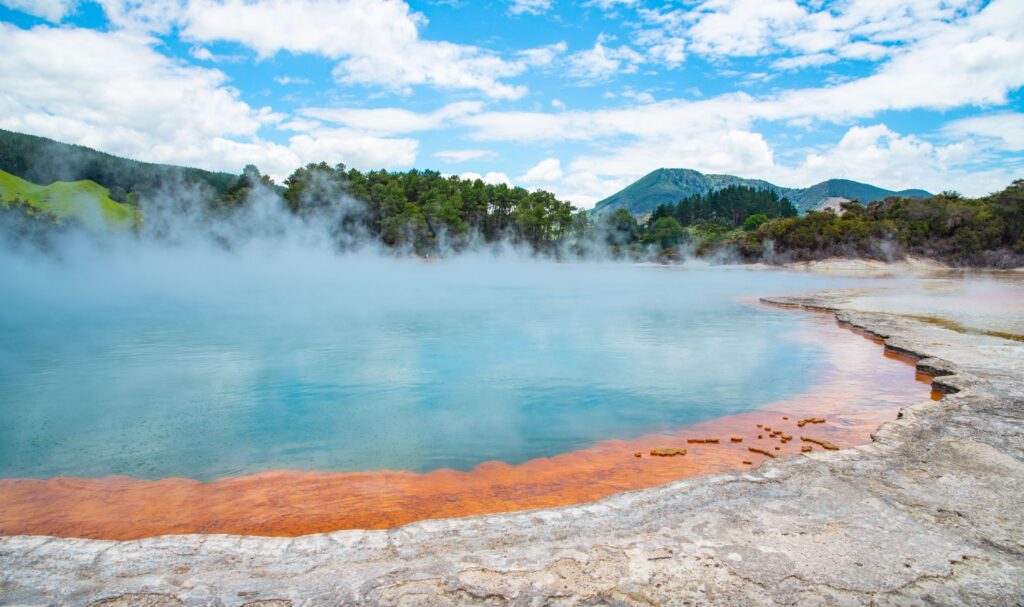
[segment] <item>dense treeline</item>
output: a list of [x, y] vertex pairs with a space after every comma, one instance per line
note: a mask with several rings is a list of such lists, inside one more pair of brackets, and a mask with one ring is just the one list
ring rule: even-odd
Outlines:
[[788, 199], [780, 197], [775, 191], [743, 186], [730, 186], [699, 196], [693, 196], [672, 204], [660, 204], [641, 227], [626, 209], [619, 209], [601, 218], [601, 228], [606, 237], [606, 242], [621, 252], [641, 246], [655, 245], [666, 251], [688, 243], [699, 245], [721, 240], [738, 227], [750, 230], [774, 218], [797, 216], [798, 212]]
[[91, 180], [109, 189], [113, 200], [134, 204], [139, 195], [154, 193], [161, 188], [189, 186], [203, 190], [209, 195], [221, 196], [235, 179], [233, 175], [190, 168], [141, 162], [118, 157], [81, 146], [60, 143], [44, 138], [0, 129], [0, 169], [37, 184], [47, 185], [55, 181]]
[[709, 192], [703, 196], [696, 195], [682, 200], [675, 204], [664, 204], [657, 207], [653, 212], [650, 219], [651, 224], [664, 217], [672, 217], [683, 227], [704, 223], [716, 223], [733, 228], [739, 228], [748, 217], [759, 214], [770, 218], [798, 216], [797, 210], [787, 198], [782, 198], [773, 190], [741, 186], [729, 186], [718, 190]]
[[[390, 172], [383, 170], [364, 172], [340, 164], [334, 167], [322, 163], [308, 165], [293, 172], [284, 182], [283, 198], [288, 209], [297, 215], [316, 218], [338, 235], [359, 235], [378, 239], [388, 246], [411, 249], [421, 256], [442, 249], [460, 250], [479, 238], [484, 242], [507, 241], [526, 244], [538, 251], [550, 251], [585, 237], [589, 224], [586, 213], [542, 190], [533, 191], [501, 184], [488, 184], [479, 179], [468, 180], [431, 171]], [[219, 200], [223, 208], [244, 203], [256, 182], [273, 186], [271, 181], [250, 165]]]
[[811, 211], [802, 217], [787, 218], [765, 223], [755, 230], [736, 235], [726, 244], [736, 248], [745, 259], [805, 260], [836, 256], [863, 257], [879, 259], [897, 258], [910, 254], [942, 260], [955, 265], [970, 265], [994, 267], [1014, 267], [1024, 263], [1024, 180], [1017, 180], [1004, 190], [983, 198], [969, 199], [954, 193], [943, 193], [928, 199], [891, 197], [865, 206], [856, 201], [843, 203], [840, 213]]
[[[640, 222], [624, 209], [592, 216], [549, 193], [445, 175], [435, 171], [362, 171], [320, 163], [298, 168], [280, 185], [250, 165], [238, 176], [127, 160], [82, 147], [0, 130], [0, 168], [36, 183], [90, 179], [109, 189], [114, 199], [134, 204], [156, 201], [185, 192], [174, 212], [204, 210], [202, 218], [213, 223], [253, 204], [257, 194], [272, 198], [290, 214], [312, 225], [326, 227], [342, 247], [347, 243], [374, 241], [422, 256], [481, 244], [510, 241], [543, 253], [580, 254], [599, 248], [619, 257], [675, 259], [683, 255], [725, 255], [748, 261], [782, 262], [840, 256], [888, 259], [917, 254], [959, 265], [1006, 267], [1024, 264], [1024, 180], [1015, 181], [1001, 192], [973, 200], [949, 192], [928, 198], [890, 197], [864, 205], [855, 201], [842, 204], [840, 211], [812, 211], [800, 217], [792, 204], [772, 190], [732, 186], [658, 207]], [[7, 233], [36, 241], [43, 235], [81, 229], [80, 224], [19, 200], [4, 200], [0, 208], [0, 223]], [[162, 215], [155, 207], [147, 207], [136, 229], [162, 235], [150, 220]]]
[[865, 206], [856, 201], [845, 202], [838, 213], [832, 210], [812, 211], [799, 217], [785, 199], [778, 199], [771, 192], [729, 187], [699, 199], [695, 198], [659, 207], [642, 226], [624, 209], [601, 218], [607, 243], [624, 255], [640, 255], [654, 245], [665, 260], [687, 254], [776, 263], [837, 257], [851, 257], [889, 260], [911, 255], [928, 257], [959, 266], [1014, 267], [1024, 264], [1024, 180], [1017, 180], [1001, 192], [973, 200], [950, 192], [927, 198], [888, 197]]

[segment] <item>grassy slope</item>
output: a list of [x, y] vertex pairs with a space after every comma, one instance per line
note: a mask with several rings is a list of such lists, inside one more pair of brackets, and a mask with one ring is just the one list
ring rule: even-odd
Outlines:
[[59, 181], [45, 186], [35, 184], [0, 170], [0, 198], [6, 206], [14, 197], [25, 201], [32, 207], [50, 212], [61, 218], [74, 218], [81, 221], [85, 226], [95, 229], [129, 229], [140, 221], [141, 215], [137, 208], [110, 199], [108, 190], [92, 181], [63, 182]]

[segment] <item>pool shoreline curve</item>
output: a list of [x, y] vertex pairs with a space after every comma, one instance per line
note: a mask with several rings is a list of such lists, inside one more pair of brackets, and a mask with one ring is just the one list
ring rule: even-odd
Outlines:
[[81, 605], [104, 599], [107, 606], [148, 600], [151, 605], [208, 604], [242, 605], [248, 601], [278, 599], [290, 605], [464, 602], [674, 604], [699, 601], [709, 604], [793, 604], [818, 602], [827, 597], [837, 604], [861, 604], [870, 600], [894, 604], [919, 602], [1013, 604], [1024, 594], [1024, 538], [1014, 531], [1024, 528], [1024, 440], [1014, 429], [1022, 418], [1024, 355], [1017, 344], [993, 337], [959, 334], [898, 315], [854, 310], [842, 291], [801, 297], [765, 298], [767, 302], [828, 310], [844, 323], [878, 336], [893, 351], [919, 358], [918, 363], [949, 396], [903, 408], [899, 419], [880, 425], [869, 444], [838, 451], [767, 462], [756, 471], [680, 480], [655, 488], [617, 494], [593, 503], [551, 509], [423, 521], [382, 531], [343, 531], [293, 538], [184, 535], [121, 542], [24, 536], [0, 537], [0, 567], [5, 572], [0, 603], [51, 601]]

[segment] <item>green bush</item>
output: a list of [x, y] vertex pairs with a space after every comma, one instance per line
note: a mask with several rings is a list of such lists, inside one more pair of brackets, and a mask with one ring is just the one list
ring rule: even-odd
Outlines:
[[766, 215], [762, 213], [758, 213], [747, 217], [744, 221], [742, 227], [743, 231], [751, 231], [755, 230], [762, 225], [770, 221], [770, 218]]

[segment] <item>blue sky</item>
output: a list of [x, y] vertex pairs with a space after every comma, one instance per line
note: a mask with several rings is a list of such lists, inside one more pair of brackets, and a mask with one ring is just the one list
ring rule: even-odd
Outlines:
[[666, 3], [637, 0], [441, 0], [410, 2], [391, 0], [0, 0], [0, 128], [29, 132], [140, 159], [237, 172], [249, 162], [280, 180], [302, 163], [324, 160], [367, 169], [427, 168], [549, 190], [585, 208], [654, 169], [668, 166], [767, 179], [786, 186], [806, 186], [834, 176], [893, 188], [954, 189], [973, 196], [995, 190], [1024, 175], [1024, 5], [1020, 0], [845, 0], [840, 2], [777, 0], [714, 0]]

